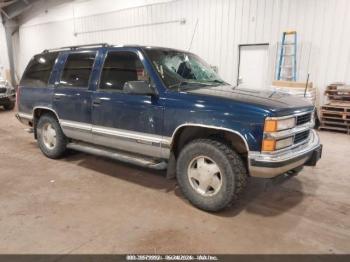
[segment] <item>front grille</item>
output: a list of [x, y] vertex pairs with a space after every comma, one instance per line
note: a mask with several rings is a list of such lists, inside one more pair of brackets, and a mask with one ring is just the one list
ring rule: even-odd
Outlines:
[[296, 134], [295, 133], [294, 144], [297, 144], [305, 140], [309, 137], [310, 131], [311, 130], [307, 130]]
[[301, 125], [311, 121], [311, 119], [312, 113], [308, 113], [306, 114], [302, 114], [304, 115], [297, 116], [297, 125]]
[[7, 89], [3, 87], [0, 87], [0, 93], [6, 93], [6, 91]]

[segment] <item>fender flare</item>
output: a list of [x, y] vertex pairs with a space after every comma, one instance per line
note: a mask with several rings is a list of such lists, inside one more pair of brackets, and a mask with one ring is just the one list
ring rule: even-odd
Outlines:
[[191, 123], [184, 123], [186, 124], [179, 125], [174, 131], [171, 137], [169, 145], [171, 149], [173, 146], [174, 140], [177, 133], [181, 128], [186, 127], [199, 127], [216, 130], [229, 132], [239, 136], [243, 141], [245, 145], [247, 152], [250, 152], [248, 143], [246, 139], [241, 133], [236, 130], [223, 127], [214, 126], [210, 125], [201, 124]]

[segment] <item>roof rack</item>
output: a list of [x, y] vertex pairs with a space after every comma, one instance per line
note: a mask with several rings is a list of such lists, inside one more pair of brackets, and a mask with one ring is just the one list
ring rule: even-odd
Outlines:
[[83, 45], [69, 46], [58, 48], [49, 49], [45, 49], [42, 53], [46, 53], [56, 51], [71, 50], [75, 50], [83, 48], [94, 47], [104, 47], [111, 46], [107, 43], [96, 43], [94, 44], [87, 44]]

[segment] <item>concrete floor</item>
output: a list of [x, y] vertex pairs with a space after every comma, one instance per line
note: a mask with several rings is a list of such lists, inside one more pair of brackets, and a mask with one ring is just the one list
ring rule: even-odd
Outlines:
[[163, 173], [136, 167], [81, 153], [71, 152], [62, 160], [51, 160], [42, 155], [31, 134], [26, 133], [23, 126], [14, 118], [14, 112], [6, 112], [0, 109], [0, 253], [143, 253], [346, 253], [350, 251], [350, 136], [336, 133], [320, 132], [324, 148], [324, 156], [316, 168], [305, 168], [299, 176], [291, 178], [281, 183], [274, 183], [252, 178], [247, 191], [239, 204], [219, 214], [212, 214], [201, 211], [190, 205], [183, 197], [174, 180], [166, 180]]

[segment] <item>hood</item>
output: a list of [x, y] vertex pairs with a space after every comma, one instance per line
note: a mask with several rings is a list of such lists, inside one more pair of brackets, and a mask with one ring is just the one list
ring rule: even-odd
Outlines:
[[219, 86], [215, 86], [201, 87], [199, 88], [186, 90], [186, 92], [194, 94], [198, 94], [222, 98], [242, 103], [246, 103], [258, 106], [273, 112], [277, 115], [284, 115], [302, 112], [305, 111], [312, 110], [313, 106], [308, 100], [285, 93], [280, 92], [273, 90], [267, 90], [269, 89], [263, 91], [244, 88], [234, 87], [230, 85], [221, 85]]

